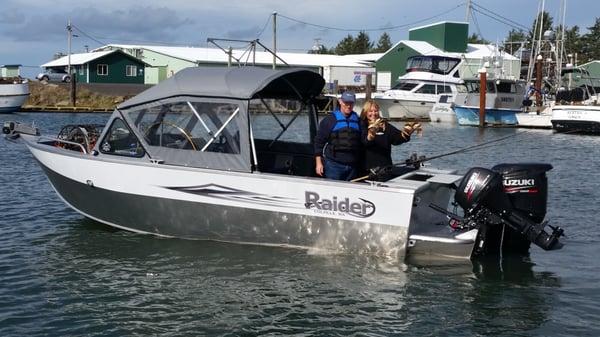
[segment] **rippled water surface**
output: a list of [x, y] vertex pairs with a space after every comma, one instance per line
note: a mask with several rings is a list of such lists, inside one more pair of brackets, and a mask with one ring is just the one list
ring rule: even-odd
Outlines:
[[[556, 134], [548, 130], [489, 129], [482, 133], [476, 128], [425, 124], [424, 135], [394, 149], [394, 159], [401, 160], [412, 152], [432, 156], [501, 137], [515, 136], [479, 151], [445, 157], [430, 162], [430, 166], [458, 168], [462, 173], [472, 166], [490, 167], [501, 162], [549, 162], [555, 167], [549, 174], [548, 220], [564, 227], [568, 236], [563, 250], [547, 252], [532, 246], [530, 257], [439, 266], [388, 260], [369, 256], [344, 256], [312, 255], [300, 250], [159, 238], [115, 230], [83, 217], [62, 203], [24, 146], [0, 138], [0, 336], [49, 336], [214, 335], [237, 336], [290, 335], [315, 336], [600, 336], [600, 284], [598, 280], [600, 265], [598, 206], [600, 197], [599, 156], [600, 137]], [[15, 120], [35, 124], [45, 132], [53, 135], [66, 123], [104, 123], [108, 114], [30, 114], [0, 115], [0, 121]]]

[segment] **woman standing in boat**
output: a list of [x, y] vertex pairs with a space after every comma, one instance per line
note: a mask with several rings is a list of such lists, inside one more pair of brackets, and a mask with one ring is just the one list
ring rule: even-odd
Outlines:
[[380, 107], [374, 100], [368, 100], [363, 107], [360, 118], [361, 118], [362, 139], [365, 149], [365, 168], [368, 173], [372, 173], [382, 168], [391, 168], [392, 164], [391, 151], [392, 145], [399, 145], [409, 141], [413, 132], [422, 130], [419, 123], [412, 122], [406, 123], [401, 131], [380, 117]]

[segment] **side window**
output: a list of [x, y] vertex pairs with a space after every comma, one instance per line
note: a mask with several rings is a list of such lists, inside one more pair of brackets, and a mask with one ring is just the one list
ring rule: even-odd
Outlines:
[[100, 153], [134, 157], [143, 157], [145, 153], [137, 138], [130, 130], [126, 124], [120, 119], [115, 119], [109, 129], [105, 137], [100, 144]]
[[183, 150], [187, 150], [239, 154], [240, 150], [239, 128], [235, 117], [239, 114], [239, 106], [231, 103], [201, 102], [193, 102], [183, 101], [130, 112], [130, 116], [147, 143], [152, 146], [164, 147]]
[[452, 93], [450, 86], [444, 85], [437, 85], [437, 93], [440, 94], [448, 93]]
[[97, 67], [97, 75], [99, 75], [103, 76], [108, 75], [108, 65], [106, 64], [98, 64]]
[[415, 91], [415, 93], [431, 94], [435, 94], [436, 92], [436, 90], [435, 85], [427, 84], [424, 85]]

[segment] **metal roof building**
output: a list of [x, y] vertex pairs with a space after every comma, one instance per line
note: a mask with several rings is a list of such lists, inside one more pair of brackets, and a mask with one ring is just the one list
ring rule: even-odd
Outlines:
[[48, 69], [61, 69], [66, 70], [69, 64], [71, 65], [71, 71], [79, 83], [129, 83], [144, 84], [144, 71], [145, 63], [142, 61], [118, 50], [109, 50], [86, 53], [71, 54], [70, 56], [64, 56], [60, 58], [41, 65], [41, 67]]
[[[215, 48], [181, 47], [144, 45], [110, 44], [96, 49], [97, 51], [120, 50], [143, 61], [149, 65], [146, 70], [146, 83], [157, 83], [171, 76], [178, 71], [187, 67], [200, 66], [254, 65], [266, 67], [272, 67], [273, 61], [273, 55], [268, 52], [243, 50], [235, 49], [231, 51], [231, 59], [226, 51]], [[375, 73], [374, 69], [370, 63], [357, 58], [335, 55], [296, 53], [287, 53], [283, 52], [276, 55], [292, 67], [307, 68], [320, 73], [327, 82], [338, 81], [340, 85], [365, 85], [366, 73]], [[286, 67], [285, 63], [277, 58], [276, 67]]]

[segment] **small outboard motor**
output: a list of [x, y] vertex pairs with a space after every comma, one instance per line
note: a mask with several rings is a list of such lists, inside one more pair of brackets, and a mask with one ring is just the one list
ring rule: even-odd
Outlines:
[[559, 241], [559, 237], [564, 233], [560, 227], [551, 227], [553, 231], [549, 235], [544, 229], [546, 223], [542, 222], [546, 212], [547, 182], [545, 172], [551, 169], [552, 165], [544, 164], [503, 164], [495, 166], [492, 171], [484, 168], [471, 168], [460, 182], [455, 195], [455, 200], [464, 210], [464, 222], [467, 227], [478, 227], [484, 230], [480, 239], [482, 246], [486, 241], [499, 242], [503, 241], [486, 236], [493, 235], [494, 231], [488, 229], [500, 224], [505, 224], [522, 238], [537, 245], [546, 250], [560, 249], [562, 245]]
[[25, 134], [35, 136], [39, 136], [40, 134], [39, 129], [35, 127], [22, 124], [18, 122], [7, 121], [3, 123], [2, 132], [10, 139], [14, 139], [19, 137], [19, 134]]

